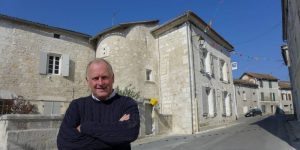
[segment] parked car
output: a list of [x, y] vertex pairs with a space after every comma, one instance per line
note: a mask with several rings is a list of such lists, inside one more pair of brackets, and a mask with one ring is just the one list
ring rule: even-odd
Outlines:
[[260, 109], [256, 108], [252, 109], [250, 109], [245, 115], [245, 117], [249, 117], [252, 116], [253, 117], [257, 115], [261, 115], [262, 117], [262, 111]]

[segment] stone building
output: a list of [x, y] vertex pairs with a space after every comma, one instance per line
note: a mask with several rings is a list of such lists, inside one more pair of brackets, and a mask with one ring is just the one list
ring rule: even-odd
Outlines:
[[300, 104], [299, 100], [300, 96], [300, 46], [300, 13], [300, 1], [298, 0], [282, 0], [282, 18], [283, 30], [282, 28], [283, 34], [283, 40], [286, 44], [287, 46], [282, 46], [282, 51], [286, 65], [288, 66], [292, 89], [293, 101], [294, 111], [298, 120], [300, 117]]
[[237, 111], [238, 117], [244, 116], [244, 114], [248, 112], [250, 109], [255, 108], [259, 108], [259, 100], [258, 89], [258, 85], [250, 81], [246, 80], [234, 80], [235, 91], [237, 106]]
[[85, 80], [85, 70], [87, 63], [95, 57], [95, 51], [93, 46], [89, 41], [92, 36], [68, 30], [37, 23], [16, 18], [3, 15], [0, 15], [0, 86], [0, 90], [4, 90], [8, 92], [13, 93], [24, 98], [37, 106], [40, 113], [48, 115], [55, 114], [62, 114], [68, 106], [70, 100], [89, 94]]
[[289, 114], [293, 113], [293, 106], [292, 89], [290, 83], [291, 82], [285, 81], [279, 81], [279, 86], [280, 102], [280, 107], [285, 113]]
[[[130, 85], [140, 92], [146, 109], [144, 119], [153, 119], [153, 114], [167, 122], [172, 133], [193, 133], [203, 130], [207, 127], [211, 127], [235, 120], [234, 110], [235, 108], [233, 82], [232, 78], [230, 52], [233, 51], [233, 46], [193, 12], [189, 11], [159, 26], [158, 20], [143, 21], [120, 24], [105, 30], [93, 37], [85, 34], [2, 15], [0, 17], [0, 63], [0, 89], [13, 92], [37, 105], [40, 113], [45, 114], [60, 114], [65, 112], [70, 100], [89, 94], [85, 79], [85, 68], [88, 62], [96, 57], [106, 59], [111, 62], [115, 73], [115, 87], [125, 88]], [[161, 122], [152, 120], [145, 126], [156, 127], [149, 129], [155, 132], [161, 129]], [[159, 103], [154, 110], [148, 101], [154, 98], [158, 99]]]
[[233, 120], [233, 85], [231, 67], [230, 52], [234, 49], [231, 45], [212, 29], [205, 22], [192, 12], [187, 12], [182, 15], [175, 18], [161, 25], [155, 20], [121, 24], [113, 27], [100, 33], [91, 40], [97, 44], [96, 53], [96, 57], [105, 58], [111, 62], [114, 68], [117, 77], [115, 83], [121, 87], [132, 85], [140, 90], [147, 103], [147, 99], [156, 98], [159, 100], [158, 112], [163, 115], [172, 115], [172, 132], [177, 133], [192, 133], [200, 131], [202, 127], [210, 126]]
[[258, 105], [261, 109], [263, 113], [272, 114], [273, 114], [276, 112], [276, 108], [279, 107], [280, 100], [278, 90], [279, 92], [278, 79], [269, 74], [265, 74], [246, 72], [240, 77], [240, 79], [248, 81], [258, 85], [257, 93], [259, 98], [258, 101]]

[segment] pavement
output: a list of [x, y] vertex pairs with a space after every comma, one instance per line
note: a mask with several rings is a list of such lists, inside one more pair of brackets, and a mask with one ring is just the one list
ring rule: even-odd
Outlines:
[[[293, 115], [288, 115], [286, 118], [285, 126], [287, 130], [289, 138], [289, 144], [295, 148], [296, 150], [300, 150], [300, 120], [298, 121], [294, 119]], [[152, 143], [150, 142], [158, 141], [169, 137], [184, 136], [182, 135], [169, 134], [165, 134], [163, 135], [148, 135], [144, 137], [138, 139], [132, 143], [132, 146], [135, 146], [147, 143]], [[230, 123], [231, 124], [225, 124], [225, 125], [210, 129], [200, 132], [199, 132], [195, 134], [199, 134], [203, 132], [208, 132], [213, 130], [217, 130], [222, 128], [226, 128], [230, 126], [233, 126], [239, 124], [240, 121], [239, 120], [241, 119], [245, 119], [246, 118], [241, 118], [238, 120]]]
[[[156, 141], [162, 140], [166, 138], [175, 137], [182, 137], [189, 136], [189, 134], [175, 134], [169, 133], [171, 134], [155, 135], [147, 135], [144, 137], [139, 138], [130, 145], [134, 146], [141, 145], [141, 144], [150, 143]], [[226, 123], [221, 125], [208, 128], [200, 132], [195, 133], [195, 134], [199, 134], [208, 132], [225, 128], [239, 124], [239, 122], [238, 121], [234, 121], [232, 122]]]
[[295, 149], [300, 150], [300, 123], [299, 119], [298, 121], [294, 119], [294, 118], [290, 116], [291, 117], [287, 117], [286, 124], [287, 131], [289, 136], [289, 144], [295, 148]]

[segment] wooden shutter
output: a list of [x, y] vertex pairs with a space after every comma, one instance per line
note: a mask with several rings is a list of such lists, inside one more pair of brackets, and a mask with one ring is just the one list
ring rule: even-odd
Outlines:
[[222, 95], [222, 103], [223, 111], [223, 115], [227, 116], [226, 115], [226, 101], [225, 103], [226, 96], [226, 91], [223, 91], [221, 95]]
[[62, 57], [62, 68], [61, 72], [62, 76], [69, 76], [69, 55], [65, 54], [63, 54]]
[[203, 111], [203, 116], [207, 116], [208, 114], [208, 98], [206, 90], [206, 87], [203, 86], [202, 89], [202, 97]]
[[213, 95], [214, 109], [214, 114], [216, 117], [217, 113], [217, 106], [216, 93], [215, 89], [213, 89]]
[[41, 74], [47, 74], [47, 53], [42, 51], [40, 53], [39, 72]]

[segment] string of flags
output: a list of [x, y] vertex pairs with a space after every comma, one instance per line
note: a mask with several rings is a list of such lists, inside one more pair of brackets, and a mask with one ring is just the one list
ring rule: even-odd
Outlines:
[[280, 62], [284, 63], [282, 59], [274, 59], [266, 57], [261, 57], [253, 56], [245, 55], [239, 52], [235, 51], [234, 51], [230, 53], [232, 53], [232, 54], [237, 56], [241, 58], [244, 58], [248, 60], [259, 61], [273, 61]]

